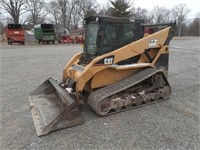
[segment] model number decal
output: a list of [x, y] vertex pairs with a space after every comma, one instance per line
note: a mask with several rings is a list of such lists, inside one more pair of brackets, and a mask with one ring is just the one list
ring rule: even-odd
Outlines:
[[157, 44], [157, 39], [153, 39], [149, 41], [149, 46], [156, 46]]

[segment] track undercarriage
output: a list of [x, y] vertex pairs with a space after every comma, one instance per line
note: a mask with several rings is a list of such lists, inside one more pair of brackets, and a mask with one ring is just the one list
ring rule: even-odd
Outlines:
[[104, 116], [123, 111], [129, 109], [160, 101], [169, 97], [171, 93], [171, 89], [169, 84], [162, 70], [159, 70], [151, 68], [147, 68], [131, 76], [116, 83], [103, 88], [97, 90], [90, 94], [88, 98], [88, 103], [97, 114], [101, 116]]

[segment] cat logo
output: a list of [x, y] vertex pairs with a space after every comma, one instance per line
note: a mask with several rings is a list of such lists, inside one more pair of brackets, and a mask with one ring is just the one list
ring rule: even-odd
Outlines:
[[114, 64], [114, 57], [116, 56], [112, 55], [107, 57], [106, 57], [100, 60], [94, 64], [95, 66], [104, 65], [110, 65]]
[[104, 64], [107, 65], [113, 64], [113, 62], [114, 58], [105, 58], [104, 60]]

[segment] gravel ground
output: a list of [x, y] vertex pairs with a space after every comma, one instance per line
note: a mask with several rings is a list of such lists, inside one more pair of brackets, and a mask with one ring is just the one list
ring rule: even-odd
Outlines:
[[61, 80], [63, 68], [71, 57], [82, 49], [80, 45], [66, 45], [62, 44], [50, 45], [24, 45], [26, 46], [1, 44], [0, 49], [0, 84], [1, 88], [0, 93], [0, 111], [0, 127], [1, 131], [0, 142], [2, 150], [13, 149], [71, 149], [134, 149], [138, 150], [143, 149], [153, 150], [176, 149], [200, 150], [199, 131], [199, 126], [200, 108], [199, 102], [200, 96], [200, 75], [199, 71], [200, 63], [200, 38], [185, 38], [181, 39], [176, 39], [171, 42], [169, 77], [169, 81], [173, 90], [170, 100], [167, 100], [157, 104], [150, 105], [136, 109], [105, 117], [98, 117], [90, 108], [86, 107], [82, 108], [81, 111], [86, 120], [85, 124], [66, 129], [60, 130], [43, 137], [37, 137], [29, 108], [28, 94], [50, 76], [55, 78]]

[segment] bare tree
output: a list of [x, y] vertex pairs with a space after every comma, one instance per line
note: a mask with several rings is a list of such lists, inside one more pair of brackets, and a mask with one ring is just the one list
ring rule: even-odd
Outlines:
[[154, 10], [150, 13], [153, 13], [151, 14], [155, 23], [168, 22], [169, 22], [170, 18], [170, 10], [164, 7], [156, 6], [152, 9]]
[[55, 24], [60, 24], [63, 28], [67, 28], [69, 31], [69, 29], [72, 24], [74, 27], [76, 23], [77, 25], [78, 19], [77, 21], [78, 12], [81, 11], [77, 8], [79, 1], [80, 0], [59, 0], [55, 1], [53, 0], [49, 2], [46, 8], [47, 12], [51, 14], [51, 16], [53, 16]]
[[59, 8], [59, 4], [55, 1], [53, 0], [49, 2], [46, 7], [47, 12], [50, 13], [50, 14], [53, 18], [55, 24], [60, 24], [60, 18], [61, 12]]
[[178, 20], [177, 21], [178, 29], [178, 36], [182, 35], [181, 34], [181, 31], [182, 25], [185, 20], [187, 16], [190, 11], [190, 10], [187, 6], [186, 4], [181, 4], [183, 3], [180, 4], [175, 6], [172, 10], [173, 15], [174, 19]]
[[102, 15], [111, 16], [112, 9], [109, 2], [107, 2], [106, 5], [102, 6], [101, 7], [98, 12], [99, 15]]
[[72, 0], [68, 2], [68, 6], [67, 17], [68, 17], [67, 22], [67, 29], [69, 30], [71, 22], [72, 22], [72, 13], [74, 15], [78, 14], [77, 13], [76, 7], [77, 8], [76, 6], [79, 2], [79, 0]]
[[28, 13], [29, 13], [27, 21], [28, 22], [33, 25], [37, 24], [41, 22], [43, 22], [44, 18], [44, 10], [43, 12], [45, 2], [43, 1], [45, 0], [25, 0], [25, 8]]
[[80, 17], [78, 12], [80, 11], [80, 8], [78, 4], [80, 2], [76, 2], [78, 3], [76, 4], [73, 11], [71, 15], [72, 17], [72, 24], [75, 30], [76, 29], [78, 28], [78, 23], [79, 25], [82, 20], [81, 17]]
[[9, 14], [12, 18], [14, 22], [14, 23], [18, 24], [19, 23], [19, 19], [20, 15], [24, 13], [26, 11], [23, 11], [24, 1], [25, 0], [1, 0], [0, 3], [0, 8]]
[[149, 22], [148, 10], [144, 8], [136, 7], [138, 8], [134, 8], [132, 13], [134, 18], [141, 19], [143, 19], [145, 23]]
[[4, 28], [5, 28], [3, 23], [0, 21], [0, 35], [3, 35], [4, 33]]
[[53, 15], [53, 19], [56, 25], [57, 24], [61, 24], [61, 27], [66, 28], [69, 30], [72, 26], [75, 30], [84, 18], [88, 16], [97, 14], [97, 10], [98, 6], [96, 0], [56, 0], [58, 1], [51, 0], [46, 7], [46, 11], [50, 14], [51, 18]]
[[64, 28], [67, 28], [67, 14], [68, 4], [68, 0], [58, 0], [58, 9], [60, 10], [61, 14], [60, 18], [61, 16], [61, 23]]
[[188, 32], [190, 36], [200, 36], [200, 12], [198, 17], [198, 14], [197, 17], [193, 19], [192, 23], [189, 25], [189, 32]]
[[75, 9], [75, 7], [79, 1], [77, 0], [58, 0], [58, 4], [56, 5], [59, 7], [57, 7], [59, 11], [58, 12], [60, 13], [61, 23], [63, 27], [68, 29], [69, 30], [72, 20], [72, 15]]
[[3, 21], [4, 17], [1, 11], [0, 14], [0, 34], [1, 36], [4, 32], [4, 26]]
[[97, 14], [97, 8], [98, 6], [96, 0], [80, 0], [78, 4], [80, 8], [80, 11], [78, 13], [82, 20], [83, 19], [86, 17], [88, 17], [88, 16]]

